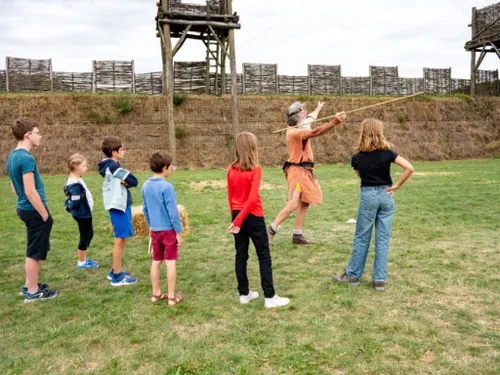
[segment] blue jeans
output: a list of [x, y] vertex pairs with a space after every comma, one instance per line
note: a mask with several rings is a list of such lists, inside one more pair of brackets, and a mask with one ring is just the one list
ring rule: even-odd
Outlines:
[[387, 269], [389, 245], [392, 225], [392, 221], [395, 211], [395, 206], [394, 201], [390, 194], [383, 190], [388, 186], [377, 186], [373, 187], [362, 187], [361, 189], [359, 206], [357, 215], [356, 230], [354, 238], [351, 258], [347, 267], [346, 273], [350, 276], [360, 278], [363, 273], [370, 244], [372, 229], [375, 223], [375, 256], [372, 274], [372, 280], [377, 281], [386, 281], [387, 277]]

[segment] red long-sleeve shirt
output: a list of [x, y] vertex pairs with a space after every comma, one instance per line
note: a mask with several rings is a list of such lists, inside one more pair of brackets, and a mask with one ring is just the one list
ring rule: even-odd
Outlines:
[[234, 220], [233, 223], [235, 227], [240, 227], [248, 215], [249, 214], [259, 217], [263, 217], [264, 213], [261, 199], [259, 191], [262, 174], [262, 169], [260, 166], [256, 166], [254, 170], [242, 171], [240, 170], [239, 166], [235, 167], [229, 166], [227, 177], [228, 196], [229, 206], [231, 211], [240, 210], [240, 212]]

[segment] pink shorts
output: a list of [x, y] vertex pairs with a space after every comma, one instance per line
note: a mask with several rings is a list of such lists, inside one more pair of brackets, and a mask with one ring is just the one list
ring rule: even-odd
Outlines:
[[178, 255], [178, 248], [177, 243], [176, 234], [175, 230], [171, 229], [172, 230], [156, 231], [151, 231], [152, 251], [152, 258], [154, 261], [171, 260], [177, 260], [179, 256]]

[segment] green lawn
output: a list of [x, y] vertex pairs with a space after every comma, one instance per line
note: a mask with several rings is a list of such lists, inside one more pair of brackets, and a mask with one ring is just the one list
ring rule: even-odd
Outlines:
[[[41, 280], [60, 291], [58, 298], [25, 305], [18, 293], [23, 283], [25, 229], [15, 213], [15, 203], [7, 177], [0, 178], [0, 374], [492, 374], [500, 372], [500, 159], [487, 160], [414, 163], [416, 173], [395, 196], [397, 208], [389, 257], [389, 278], [386, 292], [376, 292], [370, 286], [372, 251], [361, 284], [358, 288], [332, 284], [332, 273], [342, 271], [348, 261], [354, 228], [347, 220], [356, 216], [359, 186], [357, 177], [348, 165], [328, 165], [316, 167], [324, 193], [324, 205], [310, 208], [304, 233], [316, 240], [316, 245], [302, 247], [291, 245], [292, 218], [285, 222], [272, 247], [275, 284], [278, 293], [291, 299], [291, 306], [270, 311], [264, 308], [263, 296], [246, 306], [239, 304], [233, 267], [234, 250], [232, 237], [226, 232], [229, 221], [224, 170], [175, 171], [170, 179], [176, 188], [178, 200], [188, 209], [192, 231], [181, 250], [178, 265], [178, 288], [185, 296], [185, 302], [172, 308], [163, 303], [150, 303], [149, 259], [146, 239], [132, 239], [125, 248], [124, 266], [140, 279], [136, 286], [112, 288], [105, 278], [110, 267], [112, 241], [107, 213], [102, 208], [100, 175], [88, 174], [86, 181], [96, 200], [94, 215], [95, 237], [88, 255], [102, 264], [99, 270], [76, 270], [77, 227], [63, 207], [65, 176], [44, 176], [49, 206], [55, 221], [48, 260], [42, 264]], [[280, 168], [265, 168], [261, 192], [268, 224], [286, 202], [285, 180]], [[261, 293], [256, 256], [252, 251], [249, 263], [249, 275], [252, 288]], [[140, 189], [132, 189], [136, 205], [140, 203]], [[150, 173], [139, 173], [141, 186]]]

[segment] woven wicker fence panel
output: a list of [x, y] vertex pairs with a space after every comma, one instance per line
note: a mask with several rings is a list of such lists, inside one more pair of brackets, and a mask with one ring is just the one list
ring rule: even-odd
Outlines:
[[[243, 91], [243, 75], [241, 74], [236, 74], [237, 80], [237, 93], [242, 95]], [[215, 82], [215, 73], [210, 73], [210, 91], [211, 95], [216, 93]], [[226, 92], [228, 95], [231, 91], [231, 74], [226, 74]], [[217, 94], [221, 94], [221, 89], [222, 82], [221, 75], [218, 75], [218, 90]]]
[[78, 73], [74, 72], [53, 72], [53, 85], [54, 91], [67, 92], [92, 92], [93, 90], [92, 73], [88, 72], [82, 72]]
[[52, 91], [51, 78], [52, 63], [50, 59], [46, 60], [40, 60], [19, 58], [7, 57], [7, 64], [6, 69], [8, 77], [8, 81], [9, 91]]
[[342, 77], [342, 86], [344, 95], [370, 95], [370, 77]]
[[276, 64], [259, 64], [243, 63], [243, 90], [245, 94], [277, 93], [278, 89], [277, 66]]
[[162, 78], [163, 74], [162, 72], [152, 72], [150, 73], [140, 73], [135, 75], [136, 93], [157, 95], [162, 94], [163, 90], [163, 82]]
[[370, 74], [372, 82], [372, 95], [399, 95], [399, 82], [398, 67], [392, 67], [370, 66]]
[[184, 93], [191, 93], [202, 94], [206, 92], [206, 63], [204, 62], [175, 62], [174, 67], [175, 92]]
[[341, 95], [342, 92], [341, 67], [340, 65], [308, 65], [308, 74], [310, 82], [310, 88], [311, 94]]
[[476, 21], [476, 32], [479, 32], [487, 27], [485, 31], [477, 37], [477, 40], [487, 40], [496, 39], [500, 38], [500, 2], [477, 10]]
[[447, 94], [451, 92], [451, 68], [447, 69], [438, 69], [424, 68], [424, 89], [426, 93], [435, 94]]
[[470, 79], [452, 79], [452, 93], [457, 93], [470, 94]]
[[94, 83], [96, 92], [133, 92], [134, 82], [134, 65], [133, 61], [117, 61], [112, 60], [108, 61], [93, 61], [94, 71]]
[[309, 94], [309, 76], [300, 76], [278, 75], [279, 87], [279, 93], [286, 94]]
[[418, 92], [417, 85], [418, 87], [417, 79], [413, 78], [398, 78], [399, 84], [399, 94], [404, 96], [407, 95], [412, 95]]
[[182, 3], [181, 0], [170, 0], [170, 7], [169, 11], [173, 13], [186, 14], [192, 14], [201, 15], [209, 13], [210, 14], [219, 14], [220, 4], [220, 0], [208, 0], [206, 5], [190, 3]]
[[6, 91], [6, 75], [5, 70], [0, 70], [0, 91]]
[[489, 95], [494, 96], [500, 94], [499, 90], [500, 90], [498, 78], [498, 70], [478, 70], [476, 73], [476, 93], [480, 95]]
[[496, 82], [498, 79], [498, 70], [480, 70], [476, 71], [476, 81], [477, 83], [488, 82]]

